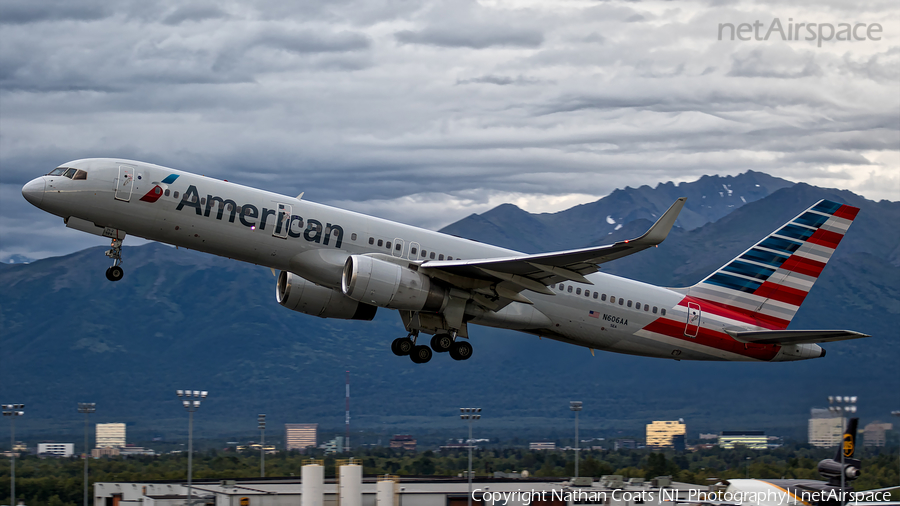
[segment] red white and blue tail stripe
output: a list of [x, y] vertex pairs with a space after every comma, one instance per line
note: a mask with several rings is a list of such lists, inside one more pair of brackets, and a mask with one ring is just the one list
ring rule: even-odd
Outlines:
[[764, 328], [785, 330], [858, 213], [858, 208], [826, 200], [821, 200], [792, 220], [688, 290], [691, 297], [708, 301], [752, 317]]

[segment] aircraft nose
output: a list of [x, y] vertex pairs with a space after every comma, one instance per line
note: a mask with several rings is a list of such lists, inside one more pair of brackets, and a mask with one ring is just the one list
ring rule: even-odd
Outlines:
[[32, 180], [22, 187], [22, 192], [23, 196], [28, 202], [37, 207], [40, 207], [44, 194], [45, 188], [45, 181], [43, 177], [40, 177]]

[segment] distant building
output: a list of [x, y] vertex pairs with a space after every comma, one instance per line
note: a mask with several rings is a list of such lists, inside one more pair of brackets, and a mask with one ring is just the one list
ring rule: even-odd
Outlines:
[[719, 436], [718, 434], [712, 433], [700, 433], [699, 435], [699, 439], [702, 440], [717, 440]]
[[674, 448], [673, 437], [677, 435], [686, 435], [686, 426], [681, 419], [678, 421], [655, 421], [646, 426], [646, 446], [649, 448], [661, 449], [662, 448]]
[[742, 445], [751, 449], [764, 450], [768, 448], [768, 439], [764, 431], [755, 430], [749, 431], [722, 431], [718, 438], [718, 446], [725, 449], [732, 449], [737, 445]]
[[530, 450], [556, 450], [556, 442], [532, 442], [528, 444]]
[[416, 450], [417, 440], [410, 435], [394, 435], [390, 441], [390, 449], [398, 449], [415, 452]]
[[119, 448], [107, 447], [103, 448], [94, 448], [91, 452], [92, 459], [93, 458], [109, 457], [118, 456], [120, 453]]
[[811, 417], [808, 421], [808, 441], [810, 445], [818, 447], [833, 447], [838, 446], [841, 440], [843, 431], [843, 418], [839, 417], [834, 417], [832, 413], [826, 409], [813, 408], [811, 411]]
[[119, 455], [126, 457], [129, 456], [152, 456], [156, 455], [154, 450], [142, 447], [132, 446], [127, 446], [119, 449]]
[[329, 441], [322, 445], [323, 450], [324, 449], [326, 454], [344, 453], [344, 436], [337, 436], [330, 441]]
[[685, 451], [686, 447], [685, 434], [677, 435], [672, 437], [672, 441], [673, 447], [676, 451], [680, 451], [681, 452]]
[[118, 448], [126, 446], [126, 423], [98, 423], [96, 426], [96, 448]]
[[637, 449], [637, 444], [636, 440], [632, 439], [617, 439], [614, 444], [614, 450], [625, 449]]
[[39, 443], [37, 450], [39, 456], [69, 457], [74, 454], [74, 443]]
[[865, 426], [863, 430], [864, 446], [883, 447], [886, 443], [886, 431], [891, 430], [893, 425], [889, 423], [872, 422]]
[[314, 448], [318, 446], [317, 439], [317, 428], [318, 424], [285, 424], [285, 432], [286, 450], [298, 450], [305, 451], [309, 446]]

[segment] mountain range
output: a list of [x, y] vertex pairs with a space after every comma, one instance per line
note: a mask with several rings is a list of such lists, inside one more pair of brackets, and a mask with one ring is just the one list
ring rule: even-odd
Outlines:
[[17, 433], [45, 437], [80, 431], [76, 402], [97, 402], [96, 422], [129, 422], [129, 433], [167, 436], [185, 432], [185, 415], [174, 389], [206, 389], [211, 393], [196, 417], [197, 437], [253, 432], [257, 413], [266, 413], [273, 431], [282, 423], [315, 423], [341, 431], [344, 419], [344, 377], [350, 372], [352, 427], [388, 434], [436, 429], [460, 432], [459, 406], [482, 406], [481, 430], [508, 437], [526, 431], [567, 432], [570, 419], [568, 400], [583, 400], [582, 434], [640, 436], [649, 421], [685, 418], [690, 432], [753, 429], [803, 438], [810, 408], [825, 405], [827, 394], [859, 395], [862, 420], [887, 419], [890, 409], [897, 409], [900, 312], [900, 202], [872, 202], [849, 192], [795, 184], [754, 171], [734, 177], [707, 176], [696, 182], [619, 190], [599, 201], [550, 215], [533, 215], [508, 204], [445, 227], [446, 232], [525, 251], [545, 251], [605, 243], [640, 235], [678, 195], [690, 197], [680, 223], [661, 246], [602, 266], [605, 272], [672, 287], [693, 284], [823, 197], [861, 207], [858, 217], [797, 315], [790, 328], [845, 328], [872, 334], [870, 338], [824, 345], [829, 354], [821, 359], [790, 363], [704, 363], [671, 361], [598, 352], [508, 331], [477, 327], [471, 330], [474, 358], [462, 363], [441, 355], [421, 366], [389, 352], [390, 340], [406, 334], [396, 313], [381, 309], [373, 322], [326, 320], [285, 310], [274, 301], [275, 279], [269, 269], [155, 243], [124, 249], [126, 279], [112, 284], [102, 275], [108, 263], [103, 246], [24, 264], [0, 264], [2, 303], [0, 307], [0, 400], [26, 403], [26, 417], [17, 421]]

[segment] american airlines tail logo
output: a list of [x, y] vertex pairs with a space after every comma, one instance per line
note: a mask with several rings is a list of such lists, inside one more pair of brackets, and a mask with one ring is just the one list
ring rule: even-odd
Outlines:
[[149, 190], [140, 200], [146, 202], [155, 203], [164, 193], [168, 189], [168, 185], [174, 182], [179, 176], [175, 174], [171, 174], [159, 182], [153, 182], [154, 187]]

